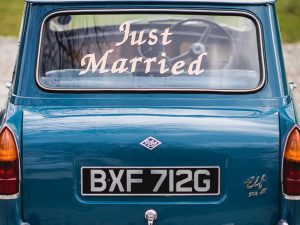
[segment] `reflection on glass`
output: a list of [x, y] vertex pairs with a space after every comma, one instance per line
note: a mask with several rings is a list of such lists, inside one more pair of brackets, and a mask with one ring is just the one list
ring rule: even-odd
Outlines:
[[233, 15], [157, 14], [61, 14], [48, 19], [44, 25], [38, 72], [39, 76], [39, 81], [44, 87], [56, 89], [145, 89], [176, 89], [243, 90], [250, 90], [256, 88], [261, 80], [260, 54], [258, 45], [257, 28], [252, 19], [242, 16]]

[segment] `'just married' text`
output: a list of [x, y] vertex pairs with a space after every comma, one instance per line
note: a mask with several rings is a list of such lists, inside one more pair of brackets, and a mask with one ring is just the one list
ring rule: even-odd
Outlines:
[[[114, 53], [114, 49], [109, 49], [104, 53], [100, 59], [96, 59], [96, 53], [91, 53], [86, 55], [82, 58], [81, 63], [82, 70], [78, 75], [84, 75], [91, 72], [94, 73], [98, 72], [98, 73], [102, 74], [106, 73], [119, 74], [127, 72], [133, 73], [137, 72], [138, 66], [142, 64], [145, 71], [141, 71], [146, 74], [150, 73], [153, 66], [159, 70], [158, 72], [162, 75], [169, 73], [176, 75], [186, 74], [191, 75], [199, 75], [204, 72], [202, 65], [203, 58], [209, 54], [206, 52], [199, 54], [198, 57], [187, 65], [186, 61], [180, 60], [170, 63], [166, 52], [163, 51], [156, 57], [147, 58], [144, 56], [130, 58], [120, 58], [114, 61], [110, 68], [107, 64], [109, 57], [112, 57]], [[163, 33], [159, 33], [157, 29], [153, 29], [147, 32], [147, 38], [144, 31], [130, 31], [131, 25], [132, 22], [128, 21], [120, 25], [119, 31], [123, 33], [123, 37], [122, 41], [116, 43], [114, 47], [120, 47], [129, 41], [130, 46], [134, 46], [149, 45], [149, 47], [156, 45], [159, 41], [162, 46], [166, 46], [172, 43], [172, 38], [173, 33], [171, 33], [169, 28], [165, 29]]]

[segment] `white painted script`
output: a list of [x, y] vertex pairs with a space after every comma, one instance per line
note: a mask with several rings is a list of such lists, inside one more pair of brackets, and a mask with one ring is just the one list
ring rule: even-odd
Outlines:
[[[179, 75], [185, 73], [192, 75], [199, 75], [204, 72], [202, 65], [203, 58], [208, 55], [207, 51], [201, 54], [194, 60], [189, 64], [188, 66], [184, 60], [180, 60], [176, 62], [172, 63], [172, 66], [168, 61], [167, 55], [165, 52], [161, 52], [160, 56], [156, 57], [149, 58], [139, 57], [134, 57], [130, 59], [126, 58], [121, 58], [114, 61], [110, 68], [108, 68], [107, 63], [111, 57], [113, 58], [114, 49], [110, 49], [104, 53], [100, 59], [96, 59], [96, 53], [91, 53], [84, 56], [81, 61], [81, 67], [84, 68], [78, 75], [84, 75], [91, 72], [94, 73], [98, 71], [101, 75], [102, 74], [110, 72], [114, 74], [120, 74], [125, 72], [129, 72], [133, 73], [136, 72], [138, 65], [142, 65], [145, 70], [145, 74], [151, 73], [151, 67], [159, 68], [159, 73], [163, 75], [169, 72], [175, 75]], [[150, 30], [146, 36], [144, 30], [139, 32], [135, 31], [130, 31], [131, 24], [132, 22], [128, 21], [120, 25], [119, 31], [123, 33], [122, 41], [116, 43], [115, 46], [118, 47], [129, 41], [131, 46], [137, 45], [138, 46], [145, 44], [145, 43], [151, 46], [156, 44], [161, 38], [161, 43], [164, 47], [172, 42], [171, 37], [173, 33], [171, 33], [169, 28], [165, 29], [162, 33], [158, 34], [158, 30], [156, 29]]]

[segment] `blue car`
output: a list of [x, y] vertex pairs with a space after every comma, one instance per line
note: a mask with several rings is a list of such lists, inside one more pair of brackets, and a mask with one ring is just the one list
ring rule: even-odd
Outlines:
[[135, 0], [26, 0], [20, 37], [20, 45], [8, 101], [0, 116], [0, 225], [226, 225], [300, 225], [300, 135], [291, 88], [287, 83], [274, 0]]

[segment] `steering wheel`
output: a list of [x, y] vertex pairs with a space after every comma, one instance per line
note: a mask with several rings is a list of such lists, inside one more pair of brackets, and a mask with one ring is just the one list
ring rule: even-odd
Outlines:
[[236, 55], [236, 45], [234, 40], [231, 34], [222, 27], [216, 23], [208, 20], [202, 19], [187, 19], [179, 22], [175, 24], [170, 27], [170, 32], [172, 33], [176, 33], [176, 31], [180, 31], [179, 27], [180, 28], [186, 24], [192, 22], [200, 22], [208, 25], [197, 42], [193, 43], [188, 51], [182, 53], [178, 56], [171, 58], [168, 60], [170, 64], [174, 64], [176, 61], [190, 58], [193, 59], [197, 57], [201, 54], [205, 52], [206, 52], [206, 44], [208, 39], [209, 39], [213, 29], [217, 29], [224, 33], [227, 40], [229, 40], [231, 48], [230, 54], [228, 54], [229, 58], [224, 62], [224, 66], [222, 66], [222, 69], [227, 69], [232, 63]]

